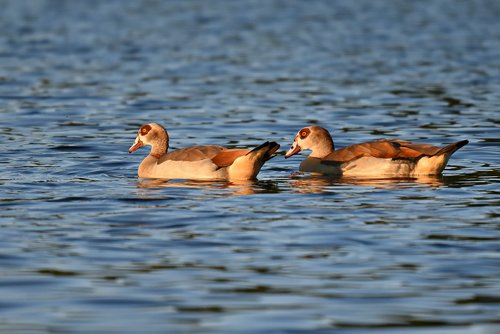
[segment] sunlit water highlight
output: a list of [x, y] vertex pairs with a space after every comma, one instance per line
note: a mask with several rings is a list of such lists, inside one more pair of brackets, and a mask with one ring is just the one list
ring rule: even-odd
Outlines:
[[[500, 331], [500, 235], [499, 206], [500, 4], [495, 1], [244, 1], [9, 1], [0, 2], [0, 185], [0, 333], [367, 333], [496, 333]], [[168, 127], [173, 148], [205, 143], [251, 148], [265, 140], [275, 140], [287, 148], [297, 130], [307, 124], [320, 124], [332, 130], [337, 147], [382, 137], [398, 138], [441, 145], [468, 138], [471, 143], [455, 153], [443, 177], [387, 180], [328, 179], [296, 174], [301, 156], [285, 160], [281, 154], [266, 164], [257, 182], [241, 183], [146, 180], [136, 179], [136, 169], [147, 150], [127, 153], [141, 124], [156, 121]]]

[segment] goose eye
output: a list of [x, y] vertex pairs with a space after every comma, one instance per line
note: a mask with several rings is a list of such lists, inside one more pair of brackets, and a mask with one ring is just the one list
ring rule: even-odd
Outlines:
[[151, 129], [151, 126], [149, 125], [146, 125], [142, 126], [140, 130], [140, 134], [143, 135], [143, 136], [148, 134]]
[[310, 131], [310, 130], [306, 128], [302, 130], [301, 130], [299, 134], [300, 138], [303, 139], [307, 137], [309, 135]]

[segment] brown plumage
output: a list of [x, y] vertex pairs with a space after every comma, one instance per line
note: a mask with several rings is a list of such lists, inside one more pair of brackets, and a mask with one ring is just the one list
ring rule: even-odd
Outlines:
[[206, 159], [212, 159], [219, 154], [227, 149], [221, 146], [211, 145], [205, 145], [203, 146], [194, 146], [185, 148], [177, 149], [173, 151], [167, 153], [161, 156], [159, 163], [167, 160], [178, 161], [196, 161]]
[[468, 143], [467, 140], [457, 142], [442, 148], [427, 144], [418, 144], [401, 140], [380, 140], [351, 145], [341, 149], [336, 150], [324, 157], [325, 160], [333, 160], [343, 162], [345, 162], [365, 156], [369, 156], [377, 158], [406, 159], [417, 159], [426, 156], [432, 156], [437, 154], [438, 152], [443, 153], [446, 151], [452, 151], [452, 153]]
[[451, 155], [457, 150], [469, 142], [465, 139], [442, 148], [427, 144], [419, 144], [401, 140], [380, 140], [351, 145], [341, 149], [335, 150], [333, 141], [328, 131], [318, 126], [310, 126], [300, 130], [295, 137], [292, 147], [286, 154], [286, 158], [294, 155], [304, 149], [312, 150], [311, 155], [301, 163], [301, 170], [325, 174], [352, 175], [367, 175], [371, 176], [380, 175], [402, 176], [423, 175], [436, 175], [441, 173]]
[[221, 146], [213, 145], [195, 146], [176, 150], [168, 152], [169, 137], [167, 131], [158, 124], [152, 123], [141, 126], [134, 143], [129, 149], [129, 154], [145, 145], [151, 145], [151, 152], [141, 163], [138, 170], [138, 176], [146, 178], [185, 179], [196, 179], [211, 180], [215, 179], [234, 180], [248, 180], [256, 177], [264, 163], [271, 158], [280, 146], [274, 142], [267, 142], [251, 150], [247, 149], [228, 149]]

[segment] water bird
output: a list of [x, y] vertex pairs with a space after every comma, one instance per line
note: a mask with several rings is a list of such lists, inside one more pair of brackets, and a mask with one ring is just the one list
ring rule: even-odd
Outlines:
[[318, 126], [309, 126], [300, 129], [294, 138], [292, 146], [285, 154], [285, 158], [289, 158], [303, 150], [312, 150], [311, 154], [301, 162], [299, 170], [303, 172], [317, 173], [327, 175], [362, 177], [415, 177], [425, 175], [440, 175], [444, 169], [453, 153], [468, 143], [468, 140], [463, 140], [453, 143], [441, 148], [428, 144], [420, 144], [402, 140], [396, 140], [384, 139], [356, 144], [336, 150], [331, 134], [325, 128]]
[[280, 145], [275, 142], [267, 141], [253, 149], [230, 149], [215, 145], [204, 145], [188, 147], [168, 152], [169, 144], [169, 138], [166, 128], [153, 122], [140, 127], [133, 145], [128, 150], [130, 154], [146, 144], [152, 147], [149, 154], [141, 163], [138, 168], [138, 177], [144, 178], [182, 179], [201, 180], [254, 180], [264, 163], [273, 157]]

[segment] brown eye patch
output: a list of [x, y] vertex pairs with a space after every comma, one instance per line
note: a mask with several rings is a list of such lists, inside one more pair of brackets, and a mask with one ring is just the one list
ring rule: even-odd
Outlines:
[[151, 129], [151, 127], [148, 123], [147, 125], [142, 126], [140, 130], [140, 134], [143, 135], [143, 136], [148, 134]]
[[299, 135], [301, 139], [304, 139], [310, 134], [311, 130], [307, 128], [303, 128], [303, 129], [299, 131]]

